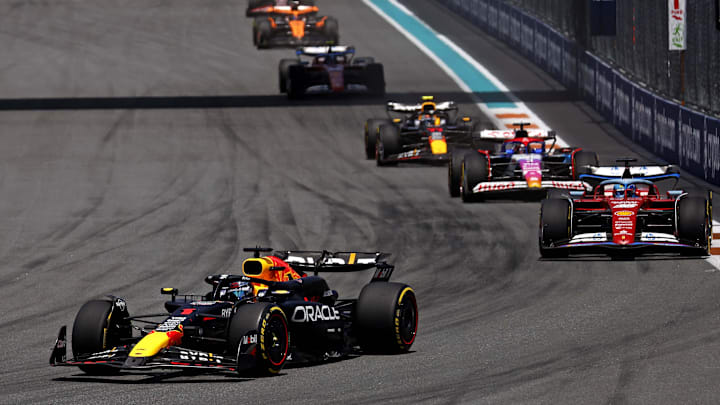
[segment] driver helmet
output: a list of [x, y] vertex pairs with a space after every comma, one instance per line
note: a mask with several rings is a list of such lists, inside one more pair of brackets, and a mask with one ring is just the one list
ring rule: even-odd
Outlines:
[[220, 294], [220, 299], [236, 302], [252, 294], [253, 288], [249, 283], [245, 282], [232, 282], [226, 290]]
[[615, 198], [623, 198], [625, 195], [625, 186], [621, 184], [616, 184], [614, 187], [613, 194]]
[[518, 154], [522, 154], [526, 153], [526, 147], [524, 144], [520, 143], [517, 144], [513, 146], [513, 153]]
[[636, 191], [637, 191], [636, 185], [634, 184], [628, 184], [626, 188], [626, 193], [627, 197], [636, 197], [637, 195]]

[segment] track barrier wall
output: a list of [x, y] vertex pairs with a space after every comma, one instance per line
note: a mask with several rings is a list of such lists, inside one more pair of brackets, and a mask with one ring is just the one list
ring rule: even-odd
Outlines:
[[646, 89], [580, 46], [573, 40], [537, 18], [502, 0], [438, 0], [442, 3], [494, 37], [510, 45], [569, 89], [575, 92], [627, 137], [668, 162], [679, 166], [690, 173], [715, 185], [720, 185], [720, 119], [691, 110]]

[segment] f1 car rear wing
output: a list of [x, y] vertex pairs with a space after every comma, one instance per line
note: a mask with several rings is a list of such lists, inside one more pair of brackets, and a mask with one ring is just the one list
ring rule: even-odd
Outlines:
[[299, 15], [319, 12], [319, 8], [313, 5], [299, 5], [295, 7], [291, 6], [283, 6], [271, 4], [262, 5], [262, 6], [246, 10], [246, 16], [251, 17], [272, 14], [297, 14]]
[[313, 46], [311, 47], [305, 47], [297, 49], [296, 55], [301, 56], [301, 55], [314, 57], [319, 56], [338, 56], [350, 54], [355, 54], [355, 48], [352, 46]]
[[366, 270], [385, 263], [384, 259], [391, 255], [386, 253], [376, 252], [339, 252], [317, 251], [280, 251], [274, 253], [279, 257], [296, 269], [305, 272], [312, 272], [316, 275], [320, 272], [352, 272]]
[[[392, 101], [387, 102], [386, 110], [389, 112], [410, 113], [422, 111], [422, 104], [405, 104]], [[457, 105], [452, 101], [444, 101], [446, 102], [436, 103], [435, 106], [435, 111], [457, 111], [458, 109]]]
[[584, 181], [588, 181], [596, 184], [606, 180], [619, 179], [641, 179], [656, 182], [667, 180], [675, 180], [674, 188], [680, 177], [677, 167], [673, 165], [629, 165], [636, 160], [631, 158], [616, 160], [626, 164], [623, 166], [587, 166], [591, 173], [586, 174], [582, 174], [578, 177]]
[[[519, 136], [515, 131], [511, 130], [484, 130], [480, 132], [480, 139], [487, 140], [494, 140], [501, 141], [510, 140], [515, 138]], [[529, 130], [526, 135], [522, 136], [530, 138], [555, 139], [556, 137], [556, 132], [552, 130]]]

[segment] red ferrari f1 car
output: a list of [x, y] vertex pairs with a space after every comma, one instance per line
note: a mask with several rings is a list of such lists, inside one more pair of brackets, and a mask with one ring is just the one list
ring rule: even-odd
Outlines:
[[591, 173], [579, 176], [582, 180], [596, 185], [585, 191], [569, 191], [569, 197], [543, 200], [540, 214], [539, 245], [541, 257], [563, 257], [569, 254], [596, 253], [607, 253], [615, 256], [648, 253], [675, 253], [694, 256], [708, 255], [712, 237], [712, 196], [710, 191], [705, 195], [695, 195], [679, 190], [671, 189], [662, 194], [656, 183], [663, 180], [679, 180], [679, 175], [673, 166], [630, 166], [631, 159], [621, 159], [626, 167], [591, 167]]

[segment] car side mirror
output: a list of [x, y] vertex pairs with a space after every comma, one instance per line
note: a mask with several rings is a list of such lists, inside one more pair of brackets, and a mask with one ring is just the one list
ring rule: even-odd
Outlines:
[[684, 194], [684, 191], [682, 190], [668, 190], [667, 193], [668, 197], [670, 197], [676, 199], [680, 197], [680, 196]]

